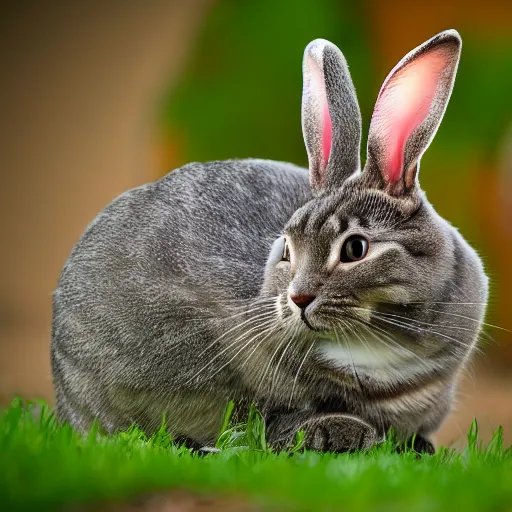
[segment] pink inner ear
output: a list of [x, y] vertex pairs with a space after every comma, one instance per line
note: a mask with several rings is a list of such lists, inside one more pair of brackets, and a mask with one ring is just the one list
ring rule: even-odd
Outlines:
[[322, 145], [323, 167], [326, 169], [330, 155], [332, 142], [332, 123], [329, 111], [328, 103], [325, 97], [324, 109], [323, 107]]
[[384, 154], [383, 169], [384, 177], [392, 184], [399, 180], [403, 171], [405, 146], [412, 132], [424, 121], [428, 114], [436, 93], [438, 82], [443, 71], [448, 63], [448, 57], [442, 49], [438, 49], [425, 54], [399, 70], [393, 69], [385, 81], [377, 102], [372, 120], [372, 128], [380, 139], [384, 142], [383, 149]]
[[311, 86], [314, 97], [315, 107], [319, 131], [321, 152], [321, 162], [319, 162], [321, 168], [321, 172], [325, 171], [330, 157], [332, 142], [332, 123], [328, 103], [323, 71], [316, 61], [310, 57], [309, 63], [312, 74], [312, 81]]

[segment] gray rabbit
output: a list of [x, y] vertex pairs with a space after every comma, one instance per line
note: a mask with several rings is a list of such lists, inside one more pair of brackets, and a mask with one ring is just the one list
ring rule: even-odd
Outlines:
[[365, 168], [360, 168], [361, 115], [346, 61], [336, 46], [319, 38], [306, 47], [303, 64], [302, 126], [309, 160], [309, 172], [292, 164], [254, 159], [188, 164], [159, 180], [124, 193], [107, 206], [86, 229], [65, 264], [53, 299], [52, 365], [59, 418], [84, 432], [95, 419], [110, 433], [136, 423], [149, 432], [160, 425], [164, 414], [175, 437], [196, 447], [213, 442], [218, 434], [227, 402], [234, 399], [242, 416], [253, 401], [265, 416], [269, 442], [278, 449], [288, 446], [299, 429], [305, 432], [306, 448], [337, 452], [372, 447], [392, 427], [403, 441], [415, 437], [417, 450], [434, 451], [430, 438], [450, 410], [457, 378], [476, 345], [485, 311], [488, 283], [480, 259], [455, 228], [437, 215], [418, 184], [419, 160], [437, 131], [452, 91], [462, 43], [454, 29], [440, 33], [406, 55], [389, 74], [380, 90], [371, 122]]

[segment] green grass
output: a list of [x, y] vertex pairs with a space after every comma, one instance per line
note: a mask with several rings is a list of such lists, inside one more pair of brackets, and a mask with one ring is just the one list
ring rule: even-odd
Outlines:
[[96, 428], [83, 438], [67, 426], [57, 425], [51, 413], [44, 404], [28, 404], [16, 399], [0, 416], [0, 511], [56, 510], [62, 507], [120, 499], [129, 499], [146, 493], [179, 489], [222, 497], [231, 495], [243, 497], [264, 509], [281, 510], [351, 510], [400, 511], [461, 510], [465, 512], [491, 510], [512, 510], [512, 449], [503, 450], [501, 429], [497, 430], [491, 443], [484, 448], [479, 441], [476, 423], [468, 434], [468, 446], [462, 453], [443, 448], [434, 455], [420, 458], [413, 452], [397, 453], [391, 440], [367, 453], [335, 455], [301, 451], [299, 435], [295, 449], [287, 453], [273, 454], [265, 443], [264, 425], [257, 411], [253, 410], [245, 426], [231, 427], [227, 417], [217, 445], [221, 452], [200, 456], [174, 444], [163, 427], [150, 439], [135, 428], [112, 437], [102, 436]]

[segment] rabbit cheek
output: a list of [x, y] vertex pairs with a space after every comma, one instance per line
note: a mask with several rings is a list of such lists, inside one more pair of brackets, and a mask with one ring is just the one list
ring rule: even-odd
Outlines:
[[268, 266], [265, 273], [262, 287], [260, 293], [264, 296], [276, 296], [282, 293], [287, 289], [290, 279], [290, 263], [282, 261], [272, 266]]
[[290, 308], [288, 303], [289, 301], [288, 294], [285, 292], [280, 294], [277, 298], [276, 305], [276, 309], [277, 317], [282, 321], [293, 316], [293, 312]]
[[371, 304], [379, 303], [407, 304], [410, 300], [410, 293], [406, 286], [399, 285], [389, 285], [380, 287], [370, 291], [360, 296], [365, 302]]

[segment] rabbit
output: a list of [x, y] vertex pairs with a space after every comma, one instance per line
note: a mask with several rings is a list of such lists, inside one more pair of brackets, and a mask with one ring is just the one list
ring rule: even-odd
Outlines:
[[480, 258], [454, 227], [436, 213], [418, 184], [419, 160], [435, 135], [451, 95], [462, 45], [458, 32], [447, 29], [409, 52], [391, 71], [380, 89], [370, 124], [365, 167], [360, 164], [361, 117], [356, 94], [344, 56], [334, 44], [319, 38], [306, 46], [303, 63], [302, 127], [310, 169], [281, 162], [252, 158], [189, 164], [117, 197], [90, 223], [65, 262], [53, 299], [51, 359], [58, 418], [85, 433], [96, 420], [108, 434], [136, 424], [149, 433], [159, 427], [164, 416], [173, 438], [194, 448], [215, 443], [228, 401], [235, 401], [237, 417], [243, 417], [253, 402], [264, 416], [269, 445], [285, 450], [302, 430], [306, 449], [335, 452], [369, 449], [382, 441], [390, 428], [402, 443], [412, 439], [417, 451], [434, 452], [432, 437], [450, 411], [459, 375], [475, 350], [486, 309], [488, 281]]

